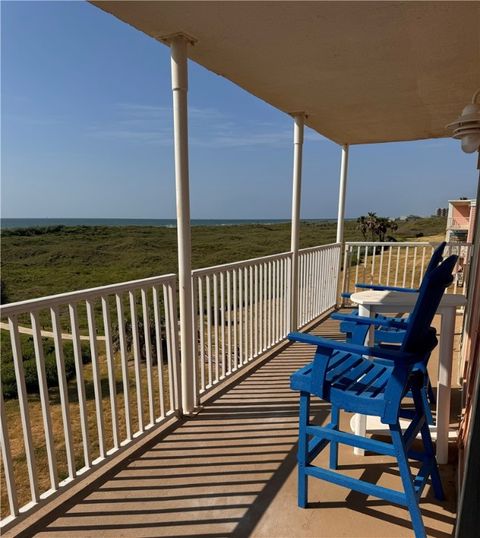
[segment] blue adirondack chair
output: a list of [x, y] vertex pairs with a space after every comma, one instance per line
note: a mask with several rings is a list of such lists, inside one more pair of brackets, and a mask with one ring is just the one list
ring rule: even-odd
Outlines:
[[[401, 346], [377, 345], [371, 347], [325, 339], [302, 333], [289, 334], [289, 340], [313, 345], [317, 348], [312, 362], [291, 375], [291, 389], [300, 393], [298, 457], [298, 505], [304, 508], [308, 505], [308, 477], [314, 477], [407, 507], [410, 513], [416, 538], [426, 537], [418, 500], [430, 477], [436, 499], [443, 499], [444, 495], [426, 416], [424, 400], [420, 397], [426, 374], [418, 367], [418, 363], [427, 363], [431, 352], [437, 344], [435, 330], [430, 326], [445, 289], [453, 281], [452, 272], [458, 257], [451, 256], [427, 275], [412, 313], [406, 323], [406, 333]], [[404, 491], [398, 491], [343, 475], [335, 471], [338, 461], [338, 442], [397, 458]], [[339, 431], [340, 410], [380, 417], [381, 421], [389, 426], [391, 442], [385, 442]], [[310, 400], [312, 395], [332, 404], [331, 422], [324, 427], [310, 424]], [[330, 470], [316, 466], [311, 463], [330, 442]], [[410, 390], [413, 396], [414, 410], [402, 407], [402, 400]], [[423, 443], [423, 452], [413, 451], [410, 446], [420, 432]], [[408, 458], [422, 462], [418, 475], [412, 476]], [[408, 428], [402, 433], [399, 418], [411, 419]], [[379, 326], [383, 321], [366, 318], [370, 323]], [[366, 357], [382, 358], [388, 362], [379, 363]]]
[[[368, 333], [371, 323], [362, 323], [358, 316], [358, 308], [347, 315], [336, 313], [331, 316], [334, 319], [340, 320], [340, 331], [346, 334], [346, 341], [357, 344], [363, 344]], [[407, 319], [403, 318], [391, 318], [376, 314], [376, 320], [390, 320], [394, 322], [389, 326], [385, 324], [375, 327], [374, 334], [374, 339], [375, 343], [388, 343], [401, 344], [405, 335], [406, 323]], [[405, 288], [389, 286], [357, 283], [356, 287], [360, 288], [384, 291], [393, 291], [409, 293], [419, 293], [425, 282], [425, 276], [438, 266], [442, 259], [443, 253], [446, 246], [446, 242], [442, 242], [434, 251], [425, 271], [420, 288]], [[427, 419], [429, 424], [435, 423], [428, 402], [435, 404], [436, 399], [426, 370], [425, 386], [422, 390], [422, 397], [425, 400], [427, 412]], [[424, 369], [423, 365], [419, 363], [418, 368]]]

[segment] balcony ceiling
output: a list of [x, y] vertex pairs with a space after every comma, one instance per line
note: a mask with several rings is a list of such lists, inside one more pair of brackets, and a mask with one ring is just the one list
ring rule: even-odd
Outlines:
[[480, 2], [183, 2], [93, 1], [96, 6], [158, 40], [181, 31], [196, 39], [196, 44], [190, 50], [190, 58], [210, 70], [228, 79], [264, 101], [285, 112], [305, 111], [308, 115], [307, 125], [335, 142], [357, 144], [448, 137], [445, 125], [455, 119], [480, 85]]

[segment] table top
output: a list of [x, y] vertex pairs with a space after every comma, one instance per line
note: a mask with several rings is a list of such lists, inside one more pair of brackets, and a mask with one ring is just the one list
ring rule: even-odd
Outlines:
[[[351, 294], [350, 300], [358, 305], [369, 306], [375, 306], [410, 307], [414, 306], [418, 296], [418, 293], [407, 293], [395, 291], [384, 291], [368, 290]], [[443, 295], [439, 308], [444, 307], [457, 307], [466, 305], [467, 301], [465, 295], [457, 294], [447, 293]]]

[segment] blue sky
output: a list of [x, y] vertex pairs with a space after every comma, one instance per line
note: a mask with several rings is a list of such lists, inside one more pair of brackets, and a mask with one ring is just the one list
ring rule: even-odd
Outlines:
[[[175, 213], [169, 49], [86, 2], [2, 2], [2, 81], [1, 208], [3, 217], [58, 217], [175, 218]], [[292, 119], [193, 62], [189, 66], [191, 218], [287, 218], [291, 213]], [[444, 139], [416, 142], [351, 147], [346, 217], [355, 217], [370, 211], [389, 216], [412, 214], [429, 215], [452, 198], [475, 195], [475, 156], [463, 154], [455, 141]], [[301, 218], [325, 218], [336, 217], [340, 158], [340, 147], [310, 130], [306, 131]]]

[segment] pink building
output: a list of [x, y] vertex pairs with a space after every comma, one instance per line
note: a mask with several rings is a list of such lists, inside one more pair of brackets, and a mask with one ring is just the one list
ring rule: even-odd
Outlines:
[[449, 200], [448, 214], [446, 236], [446, 242], [473, 242], [473, 230], [475, 218], [476, 202], [474, 199], [459, 199], [457, 200]]

